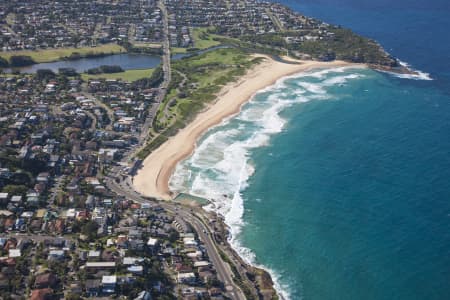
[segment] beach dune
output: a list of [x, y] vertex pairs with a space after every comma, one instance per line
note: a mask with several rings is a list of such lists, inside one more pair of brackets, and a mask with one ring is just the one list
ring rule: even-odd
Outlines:
[[149, 155], [144, 161], [142, 167], [133, 178], [133, 183], [135, 190], [146, 196], [152, 197], [163, 200], [169, 200], [174, 197], [169, 188], [169, 180], [178, 162], [186, 158], [192, 154], [195, 148], [197, 139], [210, 128], [220, 123], [226, 118], [239, 112], [242, 105], [250, 99], [255, 93], [264, 88], [273, 84], [280, 78], [316, 68], [329, 68], [343, 66], [348, 66], [351, 64], [341, 61], [326, 62], [306, 61], [295, 61], [299, 64], [290, 64], [276, 61], [267, 56], [259, 55], [255, 55], [255, 57], [264, 57], [264, 61], [253, 67], [242, 77], [236, 82], [231, 83], [222, 88], [218, 94], [216, 101], [202, 112], [198, 114], [194, 121], [181, 130]]

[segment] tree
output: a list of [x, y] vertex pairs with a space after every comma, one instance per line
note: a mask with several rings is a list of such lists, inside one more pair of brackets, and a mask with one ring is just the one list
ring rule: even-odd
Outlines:
[[69, 76], [77, 76], [78, 74], [74, 68], [60, 68], [59, 67], [58, 72], [60, 75]]
[[28, 189], [25, 185], [7, 185], [3, 188], [3, 192], [5, 192], [11, 195], [20, 195], [24, 196], [27, 193]]
[[179, 234], [176, 230], [172, 229], [171, 229], [169, 233], [169, 241], [172, 243], [176, 242], [179, 238]]
[[30, 56], [16, 55], [18, 56], [11, 56], [10, 61], [10, 66], [13, 67], [20, 67], [32, 65], [36, 63]]
[[72, 300], [80, 300], [82, 299], [79, 295], [72, 293], [70, 293], [66, 295], [65, 298], [65, 299]]
[[81, 227], [81, 232], [82, 234], [87, 236], [89, 241], [91, 241], [95, 239], [97, 235], [97, 231], [99, 227], [99, 225], [94, 221], [89, 221]]
[[5, 58], [1, 57], [0, 58], [0, 68], [5, 68], [9, 66], [9, 64], [7, 60]]
[[38, 69], [36, 73], [37, 79], [42, 80], [46, 80], [55, 78], [56, 75], [55, 74], [52, 70], [48, 69]]

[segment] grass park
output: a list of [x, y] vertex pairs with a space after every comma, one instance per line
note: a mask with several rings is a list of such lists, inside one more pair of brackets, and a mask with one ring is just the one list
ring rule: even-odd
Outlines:
[[260, 58], [253, 58], [247, 53], [239, 49], [233, 48], [215, 49], [214, 50], [198, 55], [172, 62], [172, 81], [168, 88], [166, 96], [159, 108], [158, 112], [153, 125], [154, 130], [151, 140], [138, 155], [141, 158], [145, 158], [148, 154], [180, 129], [184, 127], [201, 111], [216, 98], [222, 87], [231, 82], [235, 81], [245, 74], [250, 67], [260, 62]]
[[[208, 32], [209, 28], [204, 27], [202, 28], [194, 28], [192, 34], [194, 45], [193, 49], [201, 50], [209, 48], [220, 45], [222, 43], [214, 39], [221, 36], [209, 33]], [[181, 53], [185, 53], [189, 52], [188, 48], [183, 48], [175, 47], [171, 49], [171, 50], [173, 54]]]
[[149, 69], [145, 69], [127, 70], [123, 72], [117, 73], [111, 73], [105, 74], [107, 73], [99, 74], [87, 74], [85, 73], [81, 74], [82, 80], [87, 81], [91, 79], [121, 79], [128, 82], [132, 82], [141, 79], [151, 77], [155, 69], [151, 68]]
[[105, 44], [94, 47], [72, 48], [42, 49], [44, 50], [28, 50], [8, 52], [0, 52], [0, 57], [1, 57], [9, 61], [12, 56], [28, 56], [32, 58], [36, 63], [40, 63], [56, 61], [70, 56], [74, 53], [77, 53], [81, 56], [100, 54], [104, 53], [107, 54], [126, 52], [126, 51], [122, 46], [115, 44]]

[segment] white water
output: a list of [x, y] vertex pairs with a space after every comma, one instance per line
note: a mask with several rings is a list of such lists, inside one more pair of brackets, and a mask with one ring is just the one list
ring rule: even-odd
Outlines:
[[428, 81], [433, 80], [430, 75], [429, 73], [421, 72], [423, 71], [416, 70], [409, 65], [409, 64], [405, 62], [399, 61], [400, 65], [409, 69], [416, 73], [417, 74], [397, 74], [399, 73], [386, 72], [396, 77], [404, 79], [420, 80], [424, 80]]
[[[287, 121], [279, 114], [284, 110], [293, 105], [313, 100], [324, 100], [332, 98], [327, 92], [328, 88], [345, 84], [350, 81], [367, 76], [357, 71], [351, 73], [349, 68], [335, 68], [299, 74], [281, 79], [275, 84], [259, 92], [246, 104], [238, 115], [209, 130], [198, 142], [196, 149], [192, 156], [178, 164], [170, 182], [170, 188], [175, 191], [188, 193], [210, 199], [211, 203], [206, 209], [213, 210], [224, 216], [226, 224], [230, 227], [231, 237], [230, 243], [247, 262], [256, 265], [256, 258], [253, 252], [241, 244], [239, 236], [244, 225], [244, 200], [241, 193], [248, 186], [248, 180], [255, 171], [252, 165], [250, 156], [253, 149], [267, 145], [270, 141], [271, 135], [281, 132]], [[279, 282], [280, 274], [264, 266], [260, 266], [270, 272], [274, 281], [276, 289], [282, 298], [290, 299], [289, 285]]]

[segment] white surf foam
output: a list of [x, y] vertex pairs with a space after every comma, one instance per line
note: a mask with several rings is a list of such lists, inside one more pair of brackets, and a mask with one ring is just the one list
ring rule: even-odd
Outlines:
[[429, 73], [424, 72], [417, 70], [413, 68], [407, 63], [399, 60], [400, 65], [409, 69], [415, 73], [417, 74], [400, 74], [392, 72], [386, 71], [384, 71], [384, 72], [396, 77], [404, 79], [420, 80], [424, 80], [429, 81], [433, 80]]
[[291, 299], [292, 291], [292, 287], [287, 283], [282, 283], [281, 279], [282, 275], [276, 271], [263, 265], [257, 263], [256, 256], [253, 251], [248, 248], [242, 246], [238, 239], [232, 239], [230, 242], [232, 246], [239, 254], [243, 258], [245, 262], [259, 268], [266, 270], [271, 275], [274, 285], [276, 291], [281, 299], [286, 300]]
[[323, 88], [324, 86], [324, 84], [317, 84], [306, 82], [299, 82], [298, 85], [306, 90], [311, 93], [316, 94], [325, 94], [326, 92], [327, 91]]
[[[256, 263], [254, 254], [240, 244], [239, 237], [243, 226], [244, 202], [241, 192], [247, 187], [249, 179], [255, 171], [250, 161], [251, 150], [269, 144], [271, 136], [282, 131], [287, 121], [279, 114], [293, 104], [316, 100], [328, 99], [332, 96], [327, 93], [327, 88], [339, 84], [362, 77], [358, 72], [342, 75], [348, 68], [335, 68], [299, 74], [287, 77], [278, 81], [273, 85], [257, 93], [242, 110], [239, 114], [210, 130], [206, 134], [200, 141], [192, 156], [178, 164], [170, 182], [171, 189], [175, 191], [186, 192], [210, 199], [212, 203], [204, 208], [213, 210], [225, 217], [226, 224], [230, 227], [231, 238], [230, 243], [246, 261], [252, 264]], [[272, 276], [277, 290], [283, 299], [290, 299], [290, 286], [280, 282], [280, 274], [263, 266], [257, 266], [268, 270]], [[308, 82], [308, 78], [313, 79], [320, 82]], [[299, 79], [289, 83], [289, 79]], [[336, 76], [329, 78], [330, 74], [336, 74]]]
[[300, 76], [303, 77], [311, 77], [319, 79], [321, 79], [325, 78], [328, 74], [333, 73], [342, 73], [353, 67], [336, 67], [338, 68], [325, 69], [317, 70], [315, 71], [302, 73]]
[[351, 75], [342, 76], [338, 76], [327, 79], [323, 82], [326, 86], [341, 85], [346, 83], [350, 80], [364, 77], [364, 75], [360, 74], [349, 74]]

